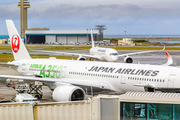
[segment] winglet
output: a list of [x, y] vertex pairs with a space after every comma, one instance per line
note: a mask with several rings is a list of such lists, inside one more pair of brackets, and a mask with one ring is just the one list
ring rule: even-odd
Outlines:
[[173, 62], [172, 58], [168, 52], [165, 52], [167, 56], [168, 60], [166, 64], [164, 64], [162, 65], [168, 66], [172, 64]]
[[165, 44], [162, 50], [162, 51], [165, 50]]
[[94, 46], [94, 42], [93, 38], [92, 29], [91, 30], [91, 37], [92, 49]]

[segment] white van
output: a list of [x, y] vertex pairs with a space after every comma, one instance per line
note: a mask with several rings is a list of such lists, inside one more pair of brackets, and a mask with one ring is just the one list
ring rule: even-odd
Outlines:
[[16, 95], [16, 96], [14, 100], [17, 102], [26, 102], [37, 101], [37, 98], [35, 98], [31, 95], [26, 93], [19, 93], [17, 94]]

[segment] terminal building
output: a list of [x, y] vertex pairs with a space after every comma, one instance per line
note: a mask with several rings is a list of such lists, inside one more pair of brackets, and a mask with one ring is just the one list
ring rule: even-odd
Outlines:
[[[25, 43], [39, 44], [43, 43], [54, 44], [64, 44], [81, 43], [90, 43], [91, 39], [91, 31], [89, 30], [26, 30], [25, 32], [26, 38]], [[94, 41], [103, 41], [103, 35], [101, 35], [99, 34], [99, 30], [93, 30], [93, 35]]]

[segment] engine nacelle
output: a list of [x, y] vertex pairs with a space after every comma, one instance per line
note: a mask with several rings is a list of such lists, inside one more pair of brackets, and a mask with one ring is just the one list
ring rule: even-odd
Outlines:
[[77, 60], [86, 61], [86, 58], [81, 56], [82, 57], [78, 57]]
[[56, 87], [54, 91], [53, 92], [53, 96], [52, 94], [53, 100], [54, 100], [58, 102], [67, 101], [73, 101], [84, 100], [85, 98], [85, 93], [83, 89], [79, 87], [71, 85], [62, 85], [64, 86], [60, 86]]
[[133, 63], [133, 59], [129, 56], [126, 56], [124, 59], [124, 63]]

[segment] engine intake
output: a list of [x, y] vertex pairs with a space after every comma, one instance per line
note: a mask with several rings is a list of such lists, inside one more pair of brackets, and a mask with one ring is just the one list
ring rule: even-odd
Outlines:
[[83, 89], [79, 87], [71, 85], [62, 85], [64, 86], [59, 86], [56, 88], [55, 89], [53, 92], [53, 100], [54, 100], [58, 102], [67, 101], [75, 101], [84, 100], [85, 98], [85, 93]]
[[77, 60], [86, 61], [86, 58], [84, 57], [78, 57]]
[[124, 59], [124, 63], [133, 63], [133, 59], [129, 56], [126, 56]]

